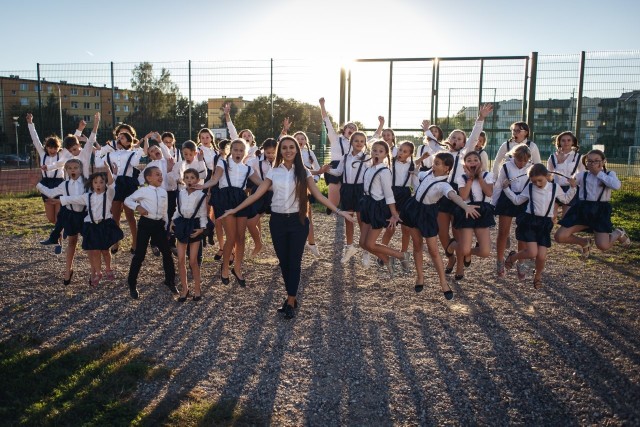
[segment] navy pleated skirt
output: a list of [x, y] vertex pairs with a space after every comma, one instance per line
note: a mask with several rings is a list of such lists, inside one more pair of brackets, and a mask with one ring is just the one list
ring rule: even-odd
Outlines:
[[610, 202], [585, 201], [580, 199], [575, 206], [571, 208], [565, 216], [559, 223], [562, 226], [568, 228], [577, 225], [581, 225], [588, 226], [587, 232], [610, 233], [613, 231], [613, 225], [611, 219], [612, 208]]
[[507, 196], [503, 191], [501, 193], [494, 209], [495, 215], [507, 216], [512, 217], [517, 217], [525, 213], [526, 209], [526, 203], [519, 205], [515, 205]]
[[438, 236], [438, 230], [437, 217], [439, 209], [437, 204], [424, 204], [415, 199], [415, 197], [410, 197], [405, 203], [400, 215], [402, 221], [402, 225], [420, 230], [422, 236], [426, 238]]
[[371, 225], [371, 229], [378, 229], [383, 228], [389, 225], [388, 221], [391, 217], [391, 212], [384, 198], [378, 201], [369, 195], [364, 195], [360, 202], [360, 206], [361, 220], [365, 223]]
[[71, 209], [67, 208], [66, 206], [62, 206], [58, 215], [58, 219], [64, 231], [64, 237], [75, 236], [82, 232], [84, 223], [84, 219], [88, 213], [86, 211], [76, 212]]
[[[210, 199], [210, 203], [214, 208], [215, 217], [218, 218], [223, 215], [227, 210], [235, 208], [247, 198], [245, 191], [243, 189], [235, 187], [226, 187], [220, 189], [213, 194]], [[244, 217], [251, 218], [256, 215], [255, 207], [252, 205], [243, 209], [235, 214], [236, 217]]]
[[494, 207], [490, 203], [484, 202], [476, 202], [469, 204], [479, 206], [478, 212], [481, 214], [478, 218], [467, 218], [464, 210], [456, 205], [456, 209], [454, 210], [453, 227], [457, 229], [466, 228], [486, 228], [495, 226], [494, 211]]
[[350, 184], [342, 183], [340, 190], [340, 204], [341, 209], [345, 211], [356, 212], [360, 212], [360, 202], [364, 194], [364, 184]]
[[112, 218], [108, 218], [96, 224], [92, 222], [84, 222], [82, 232], [83, 239], [82, 244], [82, 249], [87, 250], [106, 250], [124, 238], [124, 234]]

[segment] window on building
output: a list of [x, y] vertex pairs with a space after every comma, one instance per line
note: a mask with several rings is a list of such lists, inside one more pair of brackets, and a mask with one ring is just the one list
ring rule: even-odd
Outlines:
[[87, 109], [91, 108], [90, 105], [90, 103], [89, 102], [85, 102], [83, 106], [83, 108]]
[[20, 104], [23, 106], [27, 106], [29, 105], [29, 101], [28, 98], [21, 98], [20, 100]]
[[562, 114], [562, 109], [560, 108], [553, 108], [549, 110], [554, 114], [557, 114], [558, 115]]
[[95, 103], [95, 109], [98, 110], [100, 109], [100, 103]]
[[542, 115], [546, 114], [546, 109], [544, 108], [535, 108], [534, 110], [534, 114], [540, 116], [538, 115]]
[[588, 120], [585, 122], [585, 126], [588, 127], [594, 127], [596, 126], [596, 122], [592, 120]]
[[116, 112], [119, 112], [120, 110], [120, 106], [118, 105], [116, 105]]
[[23, 91], [27, 91], [28, 89], [28, 84], [26, 83], [21, 83], [20, 86], [20, 90]]
[[119, 93], [115, 93], [115, 99], [118, 100], [120, 99], [120, 95]]
[[83, 119], [87, 122], [90, 122], [91, 120], [91, 116], [87, 115], [84, 115]]
[[78, 95], [78, 91], [77, 88], [71, 88], [70, 91], [71, 95]]
[[52, 86], [48, 85], [50, 86], [47, 86], [47, 91], [48, 93], [52, 93], [53, 89]]
[[99, 90], [95, 90], [94, 92], [94, 96], [98, 97], [100, 96], [100, 92]]
[[124, 110], [125, 112], [129, 112], [129, 107], [128, 105], [124, 105]]
[[39, 92], [40, 90], [40, 85], [36, 84], [34, 86], [34, 90], [35, 92]]
[[12, 95], [16, 95], [17, 91], [16, 90], [12, 90], [11, 93]]
[[124, 96], [124, 100], [128, 100], [129, 99], [129, 95], [125, 93]]
[[71, 102], [71, 106], [73, 109], [77, 109], [78, 107], [78, 102], [73, 101]]
[[90, 96], [90, 90], [88, 89], [83, 89], [83, 96]]

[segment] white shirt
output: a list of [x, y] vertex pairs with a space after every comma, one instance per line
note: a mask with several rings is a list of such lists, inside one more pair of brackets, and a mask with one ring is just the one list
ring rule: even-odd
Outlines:
[[[482, 188], [478, 179], [474, 179], [471, 185], [471, 189], [468, 198], [464, 201], [468, 203], [472, 201], [475, 202], [486, 202], [491, 203], [491, 196], [486, 196]], [[465, 179], [466, 177], [463, 173], [460, 177], [457, 182], [459, 190], [464, 187], [468, 185], [469, 181]], [[484, 179], [487, 184], [493, 184], [494, 182], [493, 176], [491, 172], [482, 172]]]
[[162, 220], [168, 225], [168, 198], [167, 191], [160, 187], [148, 185], [137, 189], [133, 194], [125, 198], [124, 203], [127, 207], [135, 211], [138, 206], [142, 206], [148, 213], [146, 217], [153, 220]]
[[264, 180], [268, 172], [272, 167], [270, 162], [263, 158], [259, 158], [255, 157], [246, 162], [247, 165], [252, 167], [255, 173], [257, 173], [261, 180]]
[[378, 201], [384, 199], [387, 205], [396, 203], [392, 189], [392, 173], [384, 163], [380, 163], [375, 166], [370, 167], [365, 170], [363, 174], [363, 179], [365, 194], [369, 194], [374, 200]]
[[[271, 168], [266, 175], [266, 179], [272, 180], [271, 189], [273, 192], [271, 207], [272, 212], [284, 214], [299, 212], [299, 202], [296, 193], [295, 170], [295, 165], [288, 170], [284, 164], [281, 164], [277, 167]], [[305, 168], [307, 178], [312, 174]]]
[[[330, 155], [331, 161], [338, 161], [342, 159], [344, 155], [351, 151], [350, 140], [342, 135], [338, 135], [334, 128], [329, 117], [328, 116], [323, 119], [324, 121], [327, 132], [327, 136], [330, 142]], [[367, 137], [367, 141], [379, 138], [380, 135], [376, 132], [373, 136]]]
[[[246, 187], [246, 182], [250, 176], [254, 173], [253, 168], [241, 162], [237, 163], [230, 158], [227, 160], [219, 159], [217, 167], [223, 169], [223, 175], [219, 181], [219, 188], [222, 189], [230, 186], [243, 189]], [[226, 162], [228, 172], [225, 171], [225, 164]], [[232, 182], [228, 182], [227, 177], [227, 173], [229, 178]], [[249, 172], [247, 176], [247, 171]]]
[[448, 183], [457, 183], [464, 173], [463, 164], [463, 158], [468, 151], [474, 151], [478, 138], [483, 127], [483, 121], [477, 120], [470, 134], [467, 139], [464, 147], [458, 151], [446, 149], [439, 151], [448, 152], [454, 156], [454, 163], [449, 174]]
[[174, 161], [176, 163], [182, 160], [182, 154], [180, 150], [175, 146], [175, 143], [170, 149], [164, 142], [161, 142], [158, 144], [165, 158], [172, 158]]
[[[509, 187], [516, 193], [520, 193], [529, 182], [528, 171], [532, 165], [528, 163], [522, 168], [518, 168], [513, 159], [508, 159], [499, 170], [498, 177], [495, 182], [492, 197], [492, 204], [496, 205], [499, 198], [503, 190], [502, 182], [511, 178], [512, 180]], [[507, 172], [504, 171], [506, 167]]]
[[90, 198], [91, 209], [91, 213], [84, 218], [84, 222], [91, 222], [91, 214], [95, 222], [97, 223], [103, 220], [112, 218], [111, 211], [111, 207], [115, 193], [115, 182], [114, 184], [108, 185], [106, 191], [106, 205], [102, 206], [105, 199], [105, 193], [99, 194], [93, 192], [72, 196], [62, 196], [60, 199], [61, 205], [66, 206], [70, 204], [75, 205], [89, 206], [89, 200]]
[[[547, 169], [550, 171], [555, 171], [571, 177], [578, 173], [585, 171], [585, 167], [581, 160], [583, 156], [575, 151], [569, 153], [566, 159], [561, 164], [558, 160], [557, 153], [553, 153], [549, 158], [547, 164]], [[554, 182], [562, 186], [569, 185], [569, 181], [562, 176], [554, 174]]]
[[414, 167], [413, 171], [410, 170], [412, 163], [410, 160], [403, 162], [394, 157], [390, 166], [390, 170], [392, 171], [393, 179], [392, 186], [396, 186], [401, 187], [403, 186], [416, 188], [419, 183], [417, 176], [418, 168]]
[[[171, 183], [176, 183], [180, 180], [182, 180], [184, 175], [184, 171], [190, 168], [192, 168], [199, 172], [198, 173], [200, 179], [198, 183], [203, 184], [207, 174], [207, 169], [204, 161], [197, 160], [197, 156], [190, 164], [185, 160], [181, 160], [175, 164], [172, 170], [169, 174]], [[177, 187], [179, 191], [185, 188], [184, 184], [180, 184]]]
[[[596, 175], [586, 171], [581, 173], [576, 176], [577, 184], [579, 188], [578, 192], [579, 200], [597, 201], [602, 192], [602, 196], [599, 201], [608, 202], [611, 200], [611, 190], [618, 190], [622, 185], [614, 171], [610, 170], [608, 174], [603, 171], [601, 171]], [[586, 199], [585, 196], [585, 175], [586, 177]]]
[[365, 158], [365, 154], [362, 151], [354, 156], [350, 150], [346, 157], [346, 165], [344, 155], [340, 160], [340, 162], [336, 168], [327, 171], [329, 174], [337, 176], [343, 175], [342, 183], [354, 184], [363, 183], [363, 172], [370, 164], [370, 162], [361, 162], [361, 160]]
[[422, 166], [427, 167], [432, 167], [433, 161], [433, 155], [443, 150], [443, 145], [439, 144], [435, 137], [430, 130], [426, 130], [424, 138], [423, 143], [418, 149], [417, 157], [421, 157], [425, 152], [429, 152], [431, 155], [422, 161]]
[[[109, 162], [113, 165], [117, 166], [117, 176], [123, 176], [132, 177], [134, 168], [138, 166], [143, 153], [143, 148], [138, 148], [133, 150], [119, 150], [109, 153], [102, 158], [96, 158], [95, 165], [97, 168], [104, 167]], [[129, 161], [129, 166], [125, 169]]]
[[209, 147], [202, 145], [198, 147], [203, 154], [203, 158], [206, 168], [210, 170], [216, 169], [215, 168], [214, 159], [217, 153], [213, 147], [213, 146]]
[[[39, 183], [35, 186], [39, 191], [47, 197], [52, 198], [59, 196], [76, 196], [85, 194], [85, 189], [83, 176], [74, 180], [69, 178], [53, 189], [50, 189]], [[71, 204], [66, 208], [76, 212], [82, 212], [85, 210], [84, 205], [78, 204]]]
[[[40, 157], [40, 164], [47, 166], [47, 171], [42, 172], [43, 177], [52, 178], [65, 178], [64, 167], [64, 161], [60, 166], [59, 161], [62, 153], [59, 151], [53, 156], [48, 155], [46, 150], [43, 146], [35, 129], [35, 125], [29, 122], [28, 126], [29, 132], [31, 136], [33, 144]], [[55, 164], [55, 168], [51, 166]]]
[[[418, 175], [422, 181], [418, 185], [415, 191], [415, 199], [420, 201], [424, 193], [428, 190], [427, 194], [423, 198], [422, 203], [426, 205], [432, 205], [437, 203], [443, 196], [449, 198], [451, 192], [455, 193], [455, 191], [451, 185], [447, 181], [447, 176], [440, 176], [438, 177], [434, 176], [432, 172], [422, 172]], [[433, 182], [437, 182], [437, 183], [430, 186]]]
[[572, 187], [565, 193], [558, 184], [547, 182], [542, 189], [530, 183], [521, 194], [517, 195], [507, 187], [504, 191], [508, 198], [516, 205], [520, 205], [528, 201], [530, 196], [529, 187], [531, 187], [533, 202], [534, 212], [531, 212], [531, 203], [527, 203], [526, 212], [538, 216], [542, 216], [553, 217], [554, 213], [552, 196], [554, 185], [556, 188], [555, 199], [566, 204], [570, 202], [576, 193], [576, 189]]
[[493, 173], [495, 178], [498, 174], [498, 170], [503, 162], [503, 160], [506, 154], [517, 146], [521, 144], [528, 144], [529, 148], [531, 152], [531, 162], [534, 164], [541, 163], [541, 159], [538, 147], [533, 141], [529, 141], [526, 139], [521, 143], [517, 143], [514, 141], [507, 141], [502, 144], [499, 149], [496, 155], [493, 165]]
[[[200, 228], [206, 228], [207, 224], [207, 201], [203, 200], [201, 204], [200, 199], [207, 196], [201, 191], [194, 191], [189, 194], [188, 189], [184, 189], [179, 192], [177, 201], [176, 202], [176, 208], [172, 220], [174, 220], [179, 217], [190, 219], [193, 215], [199, 202], [200, 206], [194, 218], [199, 218]], [[177, 208], [178, 205], [180, 209]]]

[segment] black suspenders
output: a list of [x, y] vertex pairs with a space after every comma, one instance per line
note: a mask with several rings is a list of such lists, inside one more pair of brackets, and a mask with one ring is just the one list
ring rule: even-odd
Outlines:
[[[396, 160], [398, 160], [394, 157], [392, 161], [392, 186], [396, 186]], [[409, 170], [403, 184], [402, 183], [402, 187], [406, 187], [408, 182], [411, 175], [411, 167], [409, 167]]]
[[[370, 196], [373, 183], [374, 180], [377, 175], [385, 169], [386, 168], [381, 168], [375, 171], [370, 182], [368, 190], [366, 194]], [[363, 176], [363, 180], [364, 180], [366, 176], [366, 172], [370, 169], [366, 169]]]
[[[88, 210], [90, 218], [92, 223], [97, 224], [93, 216], [91, 205], [91, 198], [94, 193], [93, 192], [88, 194]], [[102, 220], [106, 220], [106, 207], [107, 195], [107, 191], [105, 190], [103, 198], [103, 205]]]
[[[443, 179], [439, 180], [435, 180], [429, 184], [419, 200], [420, 203], [422, 203], [427, 194], [431, 187], [438, 183], [447, 181], [445, 180], [447, 179]], [[420, 185], [422, 185], [422, 180], [421, 182], [417, 189], [416, 190], [416, 195]], [[430, 174], [424, 177], [423, 180], [427, 178], [431, 173]]]
[[[553, 207], [556, 195], [556, 184], [552, 183], [550, 184], [554, 187], [552, 187], [552, 195], [550, 203], [546, 212], [543, 217], [548, 217], [548, 216], [551, 211], [552, 207]], [[531, 182], [529, 185], [529, 201], [531, 214], [535, 216], [535, 210], [533, 200], [533, 185]]]

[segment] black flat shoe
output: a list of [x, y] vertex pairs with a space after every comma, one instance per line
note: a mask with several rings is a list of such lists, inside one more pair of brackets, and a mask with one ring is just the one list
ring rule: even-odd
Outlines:
[[451, 289], [448, 291], [443, 292], [444, 296], [446, 300], [452, 300], [454, 296], [454, 294], [452, 290]]
[[180, 296], [177, 300], [177, 302], [182, 303], [186, 302], [187, 299], [191, 296], [190, 292], [186, 292], [188, 293], [183, 297], [184, 296]]
[[[284, 313], [287, 305], [287, 299], [285, 299], [281, 308], [277, 309], [277, 312], [282, 313]], [[294, 304], [294, 308], [297, 309], [298, 307], [298, 303], [297, 298]]]
[[470, 256], [468, 262], [465, 257], [464, 261], [463, 259], [463, 264], [465, 267], [469, 267], [471, 264], [471, 258]]
[[454, 268], [455, 268], [456, 261], [457, 261], [455, 257], [454, 256], [453, 262], [451, 267], [445, 267], [445, 272], [446, 274], [450, 274], [452, 273]]
[[132, 299], [138, 299], [139, 297], [139, 293], [136, 287], [134, 286], [130, 286], [129, 288]]
[[110, 249], [110, 253], [112, 254], [116, 254], [118, 252], [119, 248], [118, 246], [112, 246]]
[[445, 249], [445, 253], [448, 258], [450, 258], [454, 256], [455, 252], [449, 252], [450, 245], [451, 246], [456, 240], [455, 238], [451, 238], [446, 248]]
[[456, 274], [455, 276], [454, 274], [454, 279], [457, 281], [462, 280], [464, 278], [464, 274]]
[[193, 297], [193, 301], [195, 301], [196, 302], [201, 301], [202, 297], [201, 295], [194, 295]]
[[221, 260], [223, 256], [222, 250], [219, 250], [216, 254], [215, 256], [214, 254], [214, 260], [217, 261]]
[[415, 287], [415, 292], [417, 293], [422, 292], [424, 288], [424, 284], [416, 284]]
[[246, 280], [244, 279], [240, 279], [236, 273], [234, 267], [233, 269], [232, 267], [231, 272], [236, 279], [240, 287], [246, 287]]
[[63, 279], [63, 283], [66, 287], [67, 286], [71, 283], [73, 276], [74, 270], [71, 270], [70, 272], [69, 279]]
[[230, 281], [229, 277], [226, 277], [226, 278], [222, 276], [222, 265], [221, 263], [220, 271], [220, 275], [221, 281], [224, 285], [228, 285], [230, 282]]
[[283, 311], [285, 320], [286, 319], [293, 319], [295, 316], [295, 308], [288, 304], [285, 304], [284, 311]]

